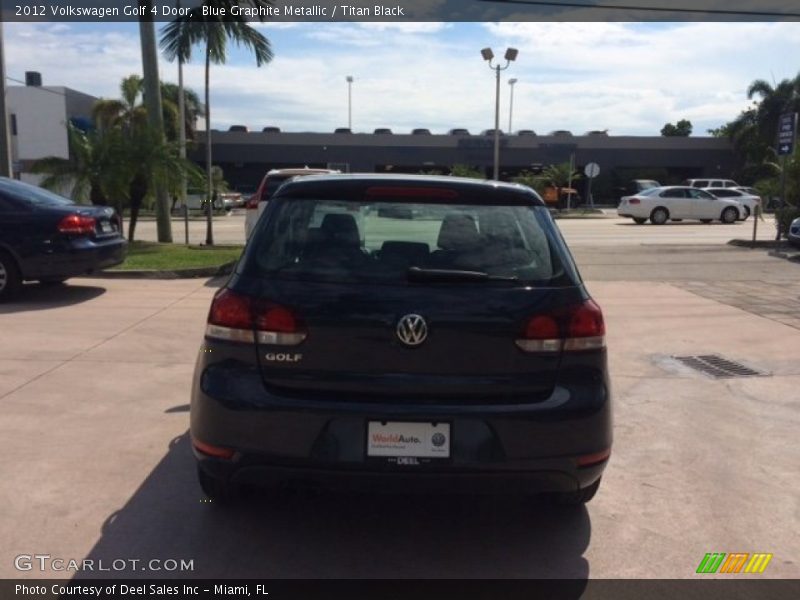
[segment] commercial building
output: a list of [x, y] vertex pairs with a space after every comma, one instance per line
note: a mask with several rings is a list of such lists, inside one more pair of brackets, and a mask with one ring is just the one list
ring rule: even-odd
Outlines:
[[[246, 191], [255, 187], [268, 169], [293, 166], [330, 167], [352, 172], [388, 172], [411, 173], [436, 171], [447, 173], [454, 164], [475, 167], [490, 177], [492, 169], [494, 139], [491, 135], [444, 135], [373, 133], [298, 133], [267, 131], [211, 131], [214, 163], [222, 168], [226, 179], [232, 186]], [[501, 137], [500, 179], [510, 179], [525, 170], [535, 171], [543, 166], [570, 161], [571, 156], [578, 170], [591, 161], [601, 166], [600, 176], [592, 183], [595, 197], [616, 196], [618, 188], [633, 178], [654, 178], [666, 183], [674, 183], [686, 178], [706, 176], [731, 177], [737, 166], [732, 146], [727, 139], [708, 137], [664, 137], [612, 136], [597, 132], [586, 135], [506, 135]], [[205, 150], [202, 133], [190, 156], [202, 165]]]
[[91, 124], [92, 107], [96, 101], [96, 97], [62, 86], [43, 86], [41, 75], [36, 72], [26, 72], [26, 85], [7, 86], [7, 108], [9, 115], [9, 131], [11, 139], [12, 170], [16, 178], [38, 184], [39, 177], [30, 173], [30, 167], [36, 160], [50, 156], [69, 158], [69, 150], [66, 124], [71, 121], [87, 125]]

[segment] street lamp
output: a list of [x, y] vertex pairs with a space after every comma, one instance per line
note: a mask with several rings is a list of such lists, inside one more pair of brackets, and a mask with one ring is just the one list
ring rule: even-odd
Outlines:
[[508, 48], [505, 53], [504, 58], [507, 63], [503, 66], [491, 64], [494, 58], [493, 51], [489, 48], [485, 48], [481, 50], [482, 58], [488, 62], [489, 68], [495, 70], [496, 74], [496, 92], [495, 115], [494, 142], [494, 161], [493, 176], [494, 180], [499, 180], [499, 139], [500, 135], [499, 130], [499, 115], [500, 93], [500, 72], [508, 68], [511, 62], [517, 59], [518, 50], [514, 48]]
[[511, 134], [512, 130], [513, 103], [514, 97], [514, 84], [516, 84], [518, 80], [515, 78], [511, 78], [508, 82], [510, 86], [510, 95], [509, 118], [508, 133]]
[[348, 129], [352, 130], [352, 84], [354, 80], [353, 76], [348, 75], [346, 78], [348, 85]]

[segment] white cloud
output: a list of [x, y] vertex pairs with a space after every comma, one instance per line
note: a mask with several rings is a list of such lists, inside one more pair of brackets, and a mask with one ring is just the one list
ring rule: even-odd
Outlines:
[[[643, 26], [625, 23], [502, 23], [494, 24], [418, 23], [359, 23], [269, 24], [262, 29], [272, 40], [276, 58], [269, 65], [257, 70], [251, 57], [233, 58], [225, 65], [212, 66], [212, 126], [219, 128], [241, 123], [257, 129], [269, 124], [296, 131], [330, 131], [347, 123], [347, 75], [353, 75], [353, 120], [357, 132], [387, 126], [404, 133], [417, 126], [440, 132], [456, 126], [476, 131], [494, 126], [494, 76], [479, 56], [479, 49], [491, 45], [499, 56], [508, 45], [520, 48], [519, 57], [503, 75], [501, 127], [508, 126], [508, 77], [515, 77], [514, 128], [531, 128], [541, 133], [556, 129], [585, 130], [609, 128], [611, 134], [657, 134], [665, 122], [688, 117], [699, 134], [733, 118], [747, 105], [745, 90], [754, 78], [779, 79], [797, 75], [797, 65], [787, 57], [800, 55], [800, 23], [781, 23], [681, 23]], [[46, 84], [64, 85], [101, 96], [117, 96], [120, 78], [141, 70], [138, 29], [62, 26], [7, 23], [6, 28], [6, 59], [9, 75], [19, 79], [25, 70], [41, 70]], [[186, 66], [186, 83], [203, 96], [203, 66], [199, 58]], [[175, 65], [162, 61], [161, 78], [176, 81]]]

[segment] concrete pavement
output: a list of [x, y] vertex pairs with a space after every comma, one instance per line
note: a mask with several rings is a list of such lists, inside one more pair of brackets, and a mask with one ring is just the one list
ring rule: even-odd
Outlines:
[[[62, 288], [26, 287], [19, 302], [0, 306], [0, 461], [5, 482], [0, 488], [0, 577], [61, 577], [64, 572], [16, 572], [16, 555], [40, 553], [63, 558], [193, 560], [193, 572], [120, 572], [131, 576], [249, 577], [691, 577], [706, 551], [772, 552], [775, 556], [764, 577], [798, 577], [800, 486], [797, 482], [800, 370], [800, 330], [692, 292], [677, 283], [588, 279], [588, 287], [605, 311], [616, 408], [615, 448], [601, 491], [585, 510], [559, 510], [517, 499], [433, 498], [296, 494], [287, 498], [257, 495], [230, 513], [205, 504], [195, 479], [187, 435], [189, 388], [213, 285], [201, 280], [164, 281], [78, 280]], [[769, 377], [717, 381], [678, 366], [669, 355], [718, 353], [772, 373]]]

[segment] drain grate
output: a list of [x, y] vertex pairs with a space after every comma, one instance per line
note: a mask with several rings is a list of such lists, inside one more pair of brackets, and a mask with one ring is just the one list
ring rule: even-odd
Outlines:
[[766, 376], [767, 373], [755, 370], [740, 363], [725, 358], [718, 355], [693, 355], [691, 356], [673, 356], [674, 359], [693, 369], [716, 378], [748, 377], [757, 376]]

